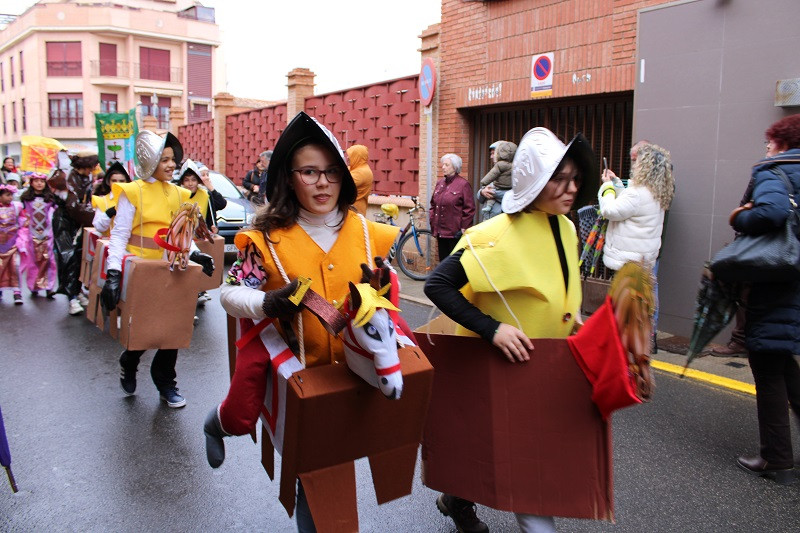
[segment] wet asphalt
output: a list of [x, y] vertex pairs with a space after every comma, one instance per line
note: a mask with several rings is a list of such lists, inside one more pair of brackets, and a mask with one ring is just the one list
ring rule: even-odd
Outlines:
[[[202, 428], [204, 416], [226, 395], [228, 380], [225, 315], [213, 290], [213, 300], [198, 311], [199, 322], [190, 349], [180, 351], [177, 367], [178, 385], [189, 403], [184, 409], [171, 410], [160, 400], [148, 374], [152, 351], [143, 355], [136, 396], [125, 398], [119, 386], [119, 345], [82, 317], [68, 317], [63, 295], [52, 301], [25, 297], [25, 305], [14, 308], [7, 290], [0, 308], [0, 398], [13, 460], [12, 465], [21, 492], [12, 494], [0, 469], [0, 531], [249, 531], [288, 532], [297, 530], [278, 501], [278, 482], [271, 482], [260, 465], [260, 449], [247, 437], [226, 439], [227, 459], [222, 467], [214, 471], [206, 464]], [[616, 413], [613, 420], [614, 438], [616, 523], [556, 519], [558, 531], [593, 532], [696, 531], [787, 532], [800, 530], [800, 484], [788, 487], [738, 471], [733, 461], [737, 454], [758, 452], [755, 398], [658, 372], [655, 401]], [[360, 526], [364, 532], [450, 532], [456, 529], [433, 505], [437, 494], [422, 485], [417, 475], [412, 495], [378, 507], [365, 460], [357, 462]], [[517, 531], [512, 515], [478, 506], [478, 513], [494, 532]], [[427, 320], [429, 307], [404, 300], [402, 307], [407, 320], [414, 328]]]

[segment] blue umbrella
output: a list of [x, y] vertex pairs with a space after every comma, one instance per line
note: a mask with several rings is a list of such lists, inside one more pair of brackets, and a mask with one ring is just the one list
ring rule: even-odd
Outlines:
[[11, 468], [11, 456], [2, 415], [2, 411], [0, 409], [0, 463], [5, 469], [13, 492], [16, 493], [18, 490]]

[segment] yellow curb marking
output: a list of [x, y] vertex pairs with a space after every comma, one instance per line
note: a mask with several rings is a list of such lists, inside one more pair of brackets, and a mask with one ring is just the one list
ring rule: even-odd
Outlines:
[[[755, 386], [744, 382], [693, 369], [686, 369], [686, 377], [734, 390], [744, 393], [752, 395], [756, 394]], [[681, 376], [685, 370], [681, 366], [652, 359], [650, 363], [653, 368]]]

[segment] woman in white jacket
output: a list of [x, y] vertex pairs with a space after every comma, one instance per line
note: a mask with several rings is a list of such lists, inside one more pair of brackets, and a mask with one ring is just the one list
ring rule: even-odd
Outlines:
[[655, 267], [661, 245], [661, 239], [665, 213], [669, 207], [674, 194], [674, 181], [669, 151], [653, 144], [645, 144], [639, 147], [636, 160], [633, 165], [628, 188], [623, 188], [612, 181], [616, 177], [611, 170], [605, 170], [602, 177], [603, 183], [598, 193], [600, 214], [609, 221], [603, 253], [604, 264], [608, 269], [619, 270], [627, 261], [643, 261], [651, 267]]

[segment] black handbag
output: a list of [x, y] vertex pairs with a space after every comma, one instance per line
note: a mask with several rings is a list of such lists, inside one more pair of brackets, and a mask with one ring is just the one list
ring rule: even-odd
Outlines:
[[723, 281], [736, 282], [754, 282], [758, 283], [800, 281], [800, 240], [797, 235], [800, 230], [800, 221], [792, 185], [784, 171], [775, 165], [770, 170], [781, 178], [786, 186], [792, 208], [783, 228], [761, 235], [740, 235], [732, 242], [719, 251], [711, 261], [710, 268], [715, 277]]

